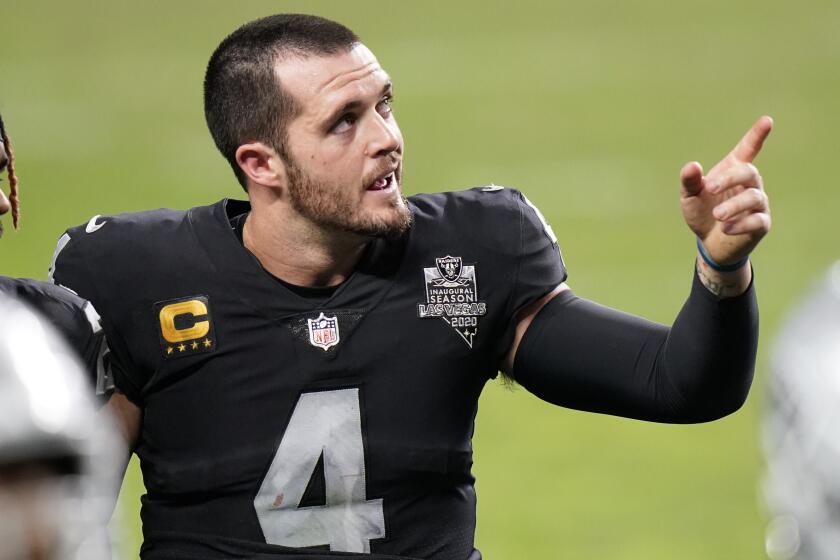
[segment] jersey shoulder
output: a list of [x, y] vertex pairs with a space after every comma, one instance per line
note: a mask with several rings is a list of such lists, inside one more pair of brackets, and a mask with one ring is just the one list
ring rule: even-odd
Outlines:
[[567, 278], [566, 267], [554, 232], [538, 209], [519, 190], [490, 185], [462, 191], [420, 195], [410, 198], [414, 220], [410, 253], [423, 263], [435, 263], [439, 267], [449, 259], [471, 265], [482, 286], [482, 294], [498, 292], [506, 302], [502, 321], [507, 328], [500, 340], [499, 348], [508, 348], [513, 334], [514, 318], [521, 309], [553, 290]]
[[122, 255], [129, 256], [128, 247], [133, 251], [142, 248], [162, 243], [183, 225], [187, 216], [187, 211], [167, 209], [158, 209], [149, 211], [126, 213], [108, 216], [96, 215], [84, 224], [67, 229], [59, 241], [59, 251], [71, 242], [79, 250], [95, 254], [113, 251], [112, 257]]
[[0, 292], [6, 295], [24, 302], [44, 316], [68, 339], [73, 342], [75, 338], [83, 339], [99, 328], [98, 317], [89, 302], [83, 299], [69, 289], [46, 282], [29, 279], [4, 277], [0, 276]]
[[[144, 382], [154, 371], [159, 361], [158, 342], [153, 318], [156, 303], [178, 296], [206, 293], [202, 289], [192, 287], [196, 279], [213, 279], [206, 263], [206, 253], [195, 232], [195, 222], [212, 221], [218, 204], [183, 211], [166, 209], [106, 216], [95, 216], [86, 223], [69, 229], [59, 239], [50, 272], [51, 280], [56, 284], [67, 287], [92, 303], [101, 315], [101, 325], [106, 336], [114, 368], [114, 384], [136, 402]], [[219, 235], [226, 233], [222, 226], [212, 230]]]
[[529, 251], [529, 245], [557, 246], [557, 238], [541, 212], [528, 199], [523, 193], [516, 189], [491, 184], [486, 186], [457, 191], [416, 195], [409, 198], [412, 207], [414, 220], [419, 229], [426, 229], [445, 239], [459, 238], [473, 241], [479, 245], [491, 247], [499, 258], [506, 255], [518, 258]]
[[0, 276], [0, 293], [23, 302], [35, 310], [53, 326], [76, 353], [86, 368], [91, 383], [101, 385], [99, 361], [104, 337], [100, 323], [100, 318], [90, 302], [83, 299], [69, 289], [46, 282], [35, 280], [4, 277]]
[[471, 214], [477, 216], [485, 212], [499, 212], [503, 214], [518, 211], [518, 205], [524, 195], [516, 189], [491, 184], [486, 186], [470, 188], [462, 190], [419, 194], [409, 197], [409, 201], [415, 206], [415, 214], [419, 213], [421, 218], [441, 219], [446, 215], [458, 214], [458, 217], [465, 217]]
[[74, 315], [83, 310], [87, 302], [69, 289], [47, 282], [24, 278], [15, 278], [0, 276], [0, 293], [25, 301], [29, 305], [39, 310], [43, 313], [55, 306], [67, 310], [70, 314]]
[[[186, 210], [162, 209], [105, 216], [98, 214], [85, 223], [68, 229], [59, 239], [48, 275], [52, 282], [71, 288], [87, 299], [97, 302], [96, 294], [87, 288], [88, 283], [119, 285], [121, 290], [130, 289], [125, 283], [141, 283], [150, 276], [174, 270], [186, 257], [197, 253], [195, 236], [191, 228], [191, 216], [211, 215], [214, 205]], [[94, 282], [93, 277], [103, 281]]]

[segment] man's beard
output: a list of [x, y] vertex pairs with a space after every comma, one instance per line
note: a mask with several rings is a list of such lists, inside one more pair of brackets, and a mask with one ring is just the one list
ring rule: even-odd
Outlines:
[[[362, 214], [359, 207], [354, 207], [353, 198], [345, 196], [346, 192], [339, 188], [328, 188], [309, 177], [291, 157], [285, 157], [286, 162], [290, 199], [295, 210], [306, 218], [326, 229], [342, 231], [368, 237], [377, 237], [394, 238], [401, 236], [411, 225], [411, 214], [405, 198], [401, 195], [392, 199], [390, 211], [383, 213]], [[393, 180], [397, 181], [396, 174]]]

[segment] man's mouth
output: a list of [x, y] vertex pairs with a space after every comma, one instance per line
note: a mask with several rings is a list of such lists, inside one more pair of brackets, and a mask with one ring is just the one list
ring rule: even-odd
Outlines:
[[386, 191], [393, 190], [396, 186], [396, 180], [394, 171], [391, 171], [386, 175], [377, 179], [368, 187], [367, 191]]

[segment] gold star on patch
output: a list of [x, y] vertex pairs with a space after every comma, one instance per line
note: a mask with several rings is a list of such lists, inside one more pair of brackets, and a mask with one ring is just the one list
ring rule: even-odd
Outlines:
[[169, 346], [166, 350], [167, 355], [168, 355], [172, 354], [174, 350], [173, 347]]
[[205, 338], [203, 342], [204, 346], [206, 347], [210, 347], [212, 343], [213, 342], [209, 339]]
[[191, 349], [195, 350], [196, 349], [200, 346], [199, 345], [197, 341], [193, 341], [191, 345]]
[[179, 352], [184, 352], [186, 349], [186, 347], [182, 342], [178, 347]]

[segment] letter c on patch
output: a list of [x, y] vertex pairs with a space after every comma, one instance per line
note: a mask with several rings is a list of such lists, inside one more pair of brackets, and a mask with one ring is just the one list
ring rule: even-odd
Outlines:
[[[167, 342], [176, 343], [205, 337], [210, 329], [207, 304], [199, 300], [188, 300], [167, 305], [160, 309], [159, 317], [162, 336]], [[176, 318], [184, 317], [178, 322], [192, 324], [180, 329], [176, 326]]]

